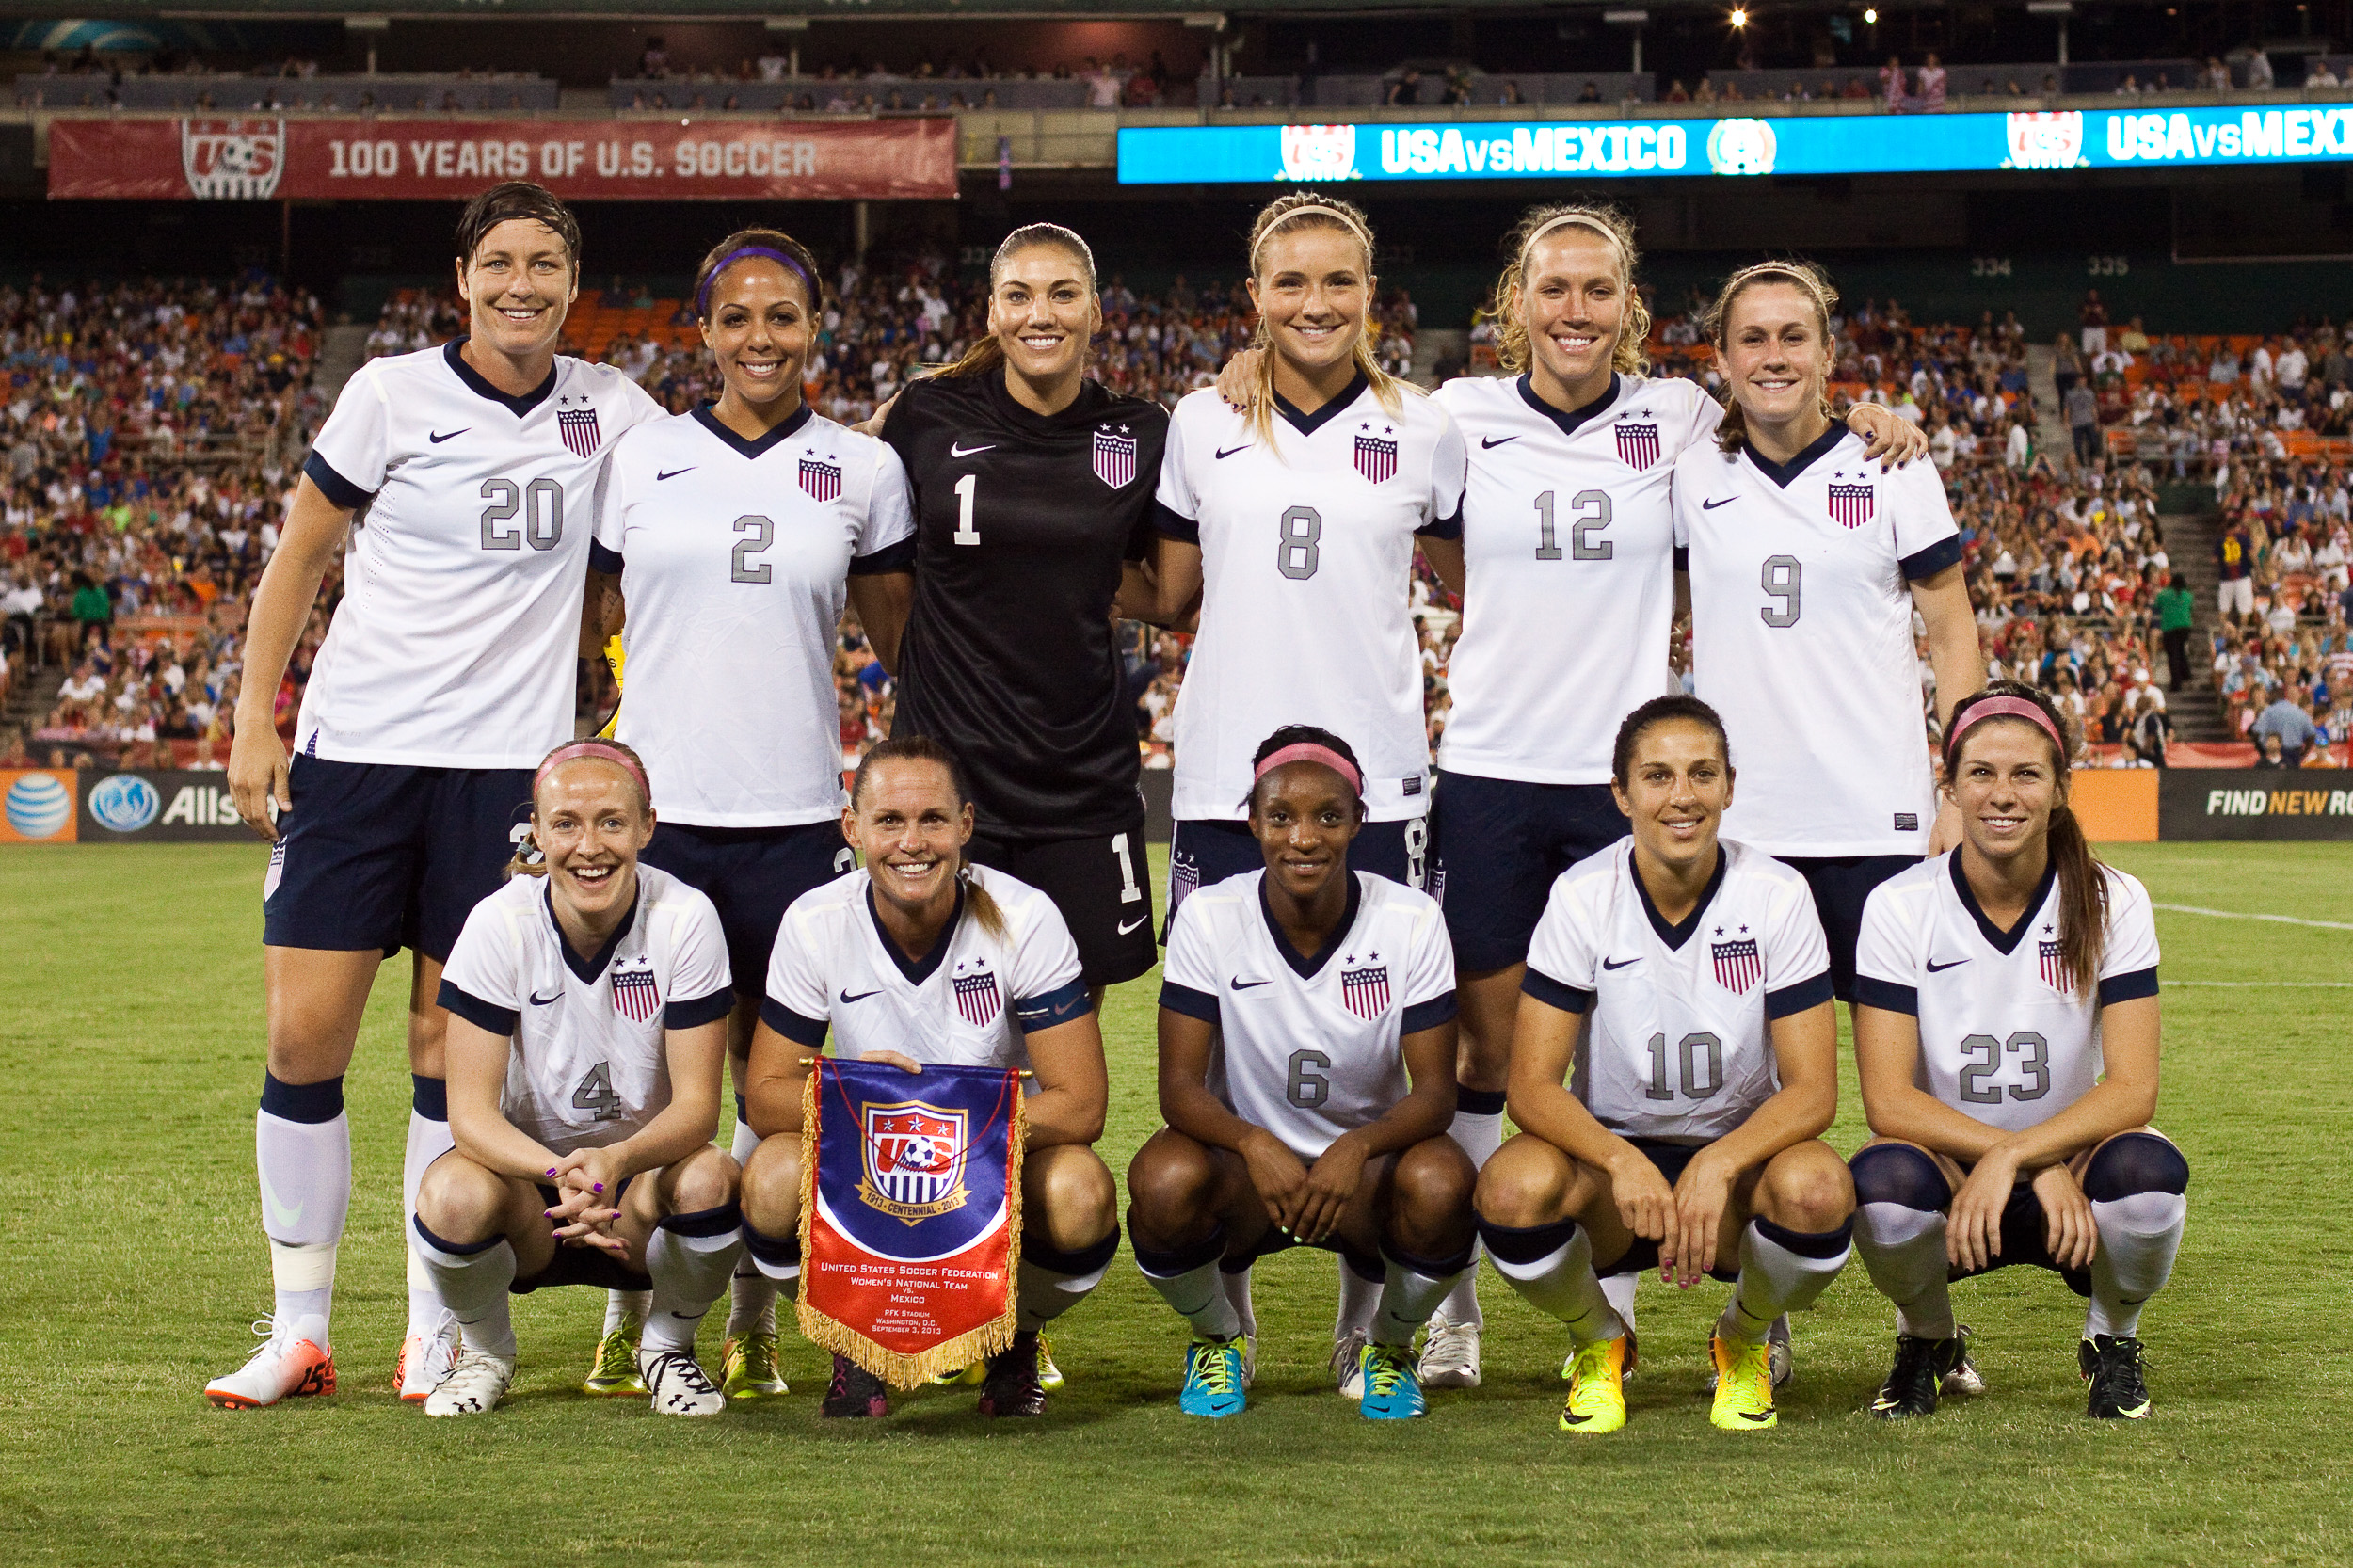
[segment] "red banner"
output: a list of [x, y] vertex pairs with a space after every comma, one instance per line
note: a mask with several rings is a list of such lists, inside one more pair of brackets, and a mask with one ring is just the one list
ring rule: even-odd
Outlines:
[[501, 179], [530, 178], [571, 200], [822, 200], [953, 198], [957, 193], [955, 121], [944, 118], [841, 122], [801, 122], [723, 120], [646, 121], [303, 119], [248, 116], [180, 119], [56, 119], [50, 129], [49, 195], [54, 199], [171, 200], [464, 200]]

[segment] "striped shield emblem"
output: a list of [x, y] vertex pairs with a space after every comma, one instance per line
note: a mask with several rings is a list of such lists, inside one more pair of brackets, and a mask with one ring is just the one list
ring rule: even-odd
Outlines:
[[986, 969], [970, 973], [958, 973], [953, 976], [952, 988], [957, 1009], [965, 1021], [976, 1028], [985, 1028], [995, 1022], [1002, 1012], [1002, 1000], [996, 976]]
[[576, 456], [584, 459], [593, 456], [601, 442], [598, 414], [593, 407], [576, 409], [559, 408], [557, 416], [559, 434], [564, 445]]
[[1355, 468], [1368, 482], [1378, 485], [1394, 477], [1398, 470], [1399, 446], [1393, 427], [1385, 427], [1380, 435], [1371, 434], [1369, 424], [1360, 428], [1353, 444], [1353, 460]]
[[2041, 980], [2055, 990], [2063, 991], [2069, 988], [2059, 942], [2054, 940], [2041, 940], [2038, 945], [2039, 970]]
[[873, 1194], [910, 1211], [897, 1216], [910, 1221], [960, 1207], [966, 1196], [962, 1181], [969, 1144], [966, 1111], [943, 1109], [921, 1102], [903, 1102], [889, 1106], [864, 1104], [866, 1186]]
[[1342, 970], [1341, 978], [1342, 1002], [1349, 1012], [1368, 1021], [1377, 1020], [1385, 1011], [1389, 1003], [1390, 985], [1387, 967], [1384, 964]]
[[1711, 944], [1710, 950], [1716, 978], [1721, 985], [1737, 993], [1744, 993], [1761, 981], [1764, 973], [1757, 941], [1753, 937]]
[[1092, 467], [1098, 479], [1114, 489], [1122, 488], [1133, 482], [1137, 472], [1138, 442], [1127, 424], [1115, 427], [1104, 426], [1095, 429], [1092, 445]]
[[1869, 522], [1874, 511], [1874, 488], [1868, 484], [1842, 484], [1833, 482], [1827, 487], [1829, 518], [1849, 529], [1858, 528]]
[[647, 1023], [655, 1016], [662, 1004], [655, 978], [649, 969], [616, 970], [610, 977], [615, 1007], [624, 1016], [636, 1023]]
[[842, 470], [838, 462], [805, 455], [800, 458], [798, 466], [798, 482], [805, 492], [819, 503], [829, 503], [840, 497], [842, 484]]
[[1620, 460], [1640, 472], [1660, 459], [1661, 452], [1657, 424], [1620, 423], [1614, 428], [1616, 446]]

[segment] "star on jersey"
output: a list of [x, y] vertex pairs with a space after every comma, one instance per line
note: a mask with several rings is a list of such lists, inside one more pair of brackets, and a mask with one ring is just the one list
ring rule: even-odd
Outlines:
[[1105, 484], [1114, 489], [1124, 488], [1136, 478], [1139, 444], [1128, 424], [1123, 423], [1116, 425], [1105, 424], [1094, 430], [1092, 444], [1092, 464], [1094, 472]]
[[565, 446], [583, 460], [593, 456], [601, 442], [599, 420], [592, 394], [584, 392], [559, 394], [556, 400], [559, 435]]
[[1376, 435], [1370, 421], [1361, 423], [1353, 443], [1353, 460], [1356, 470], [1368, 482], [1378, 485], [1394, 477], [1398, 470], [1399, 447], [1394, 424], [1384, 424]]

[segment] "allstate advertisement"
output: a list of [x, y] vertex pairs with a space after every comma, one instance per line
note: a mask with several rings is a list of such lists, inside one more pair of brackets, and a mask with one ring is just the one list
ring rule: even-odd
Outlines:
[[222, 771], [130, 771], [104, 773], [91, 769], [82, 786], [79, 814], [79, 838], [81, 842], [191, 841], [261, 841], [240, 823]]
[[1234, 125], [1123, 128], [1118, 134], [1118, 177], [1123, 184], [1298, 183], [1387, 180], [1482, 180], [1573, 175], [1588, 178], [1839, 174], [2313, 162], [2353, 158], [2353, 104], [2297, 107], [1824, 116], [1422, 124]]

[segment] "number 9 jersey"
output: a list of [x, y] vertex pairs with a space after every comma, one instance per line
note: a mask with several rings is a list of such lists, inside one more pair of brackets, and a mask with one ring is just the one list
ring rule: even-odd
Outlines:
[[1856, 1003], [1914, 1016], [1920, 1035], [1916, 1085], [1951, 1108], [2009, 1132], [2036, 1126], [2070, 1106], [2098, 1082], [2103, 1071], [2099, 1010], [2111, 1003], [2158, 995], [2158, 948], [2150, 896], [2137, 877], [2104, 865], [2097, 868], [2106, 882], [2107, 916], [2095, 1000], [2071, 986], [2060, 961], [2056, 867], [2048, 869], [2025, 913], [2007, 934], [1984, 917], [1953, 851], [1909, 869], [1874, 889], [1865, 906], [1857, 952]]

